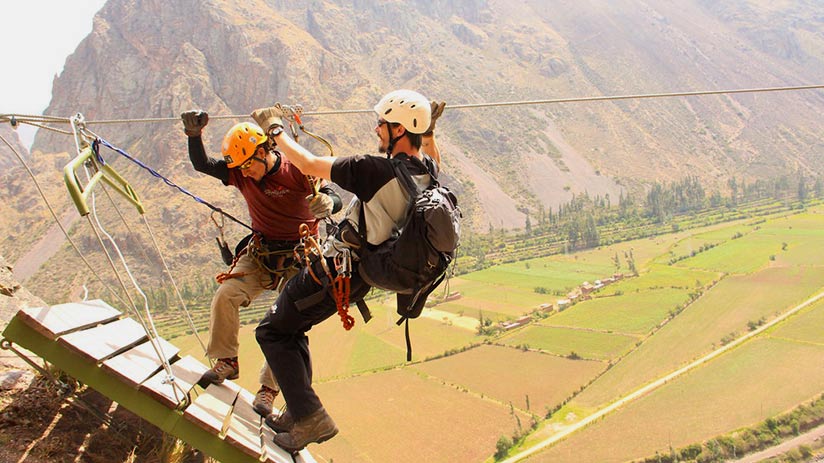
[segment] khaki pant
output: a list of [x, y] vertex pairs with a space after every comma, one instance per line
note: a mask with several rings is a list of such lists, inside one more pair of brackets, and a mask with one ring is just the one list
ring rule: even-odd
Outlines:
[[[245, 273], [245, 276], [225, 280], [219, 287], [212, 299], [210, 321], [210, 337], [207, 348], [207, 356], [212, 359], [237, 357], [239, 350], [239, 333], [240, 325], [239, 308], [247, 306], [259, 296], [271, 283], [271, 277], [269, 273], [261, 270], [248, 253], [244, 253], [239, 259], [231, 273]], [[260, 383], [275, 390], [279, 390], [273, 375], [264, 361], [259, 375]], [[286, 274], [287, 279], [294, 275], [297, 271], [293, 271]]]

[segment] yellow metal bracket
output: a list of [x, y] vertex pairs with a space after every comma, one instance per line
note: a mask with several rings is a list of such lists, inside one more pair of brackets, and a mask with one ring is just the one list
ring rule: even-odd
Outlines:
[[[87, 200], [94, 187], [101, 181], [109, 185], [136, 207], [139, 213], [143, 214], [145, 210], [137, 195], [128, 182], [109, 166], [98, 161], [92, 148], [87, 146], [81, 150], [80, 154], [64, 167], [64, 179], [72, 199], [79, 212], [82, 216], [88, 215], [90, 211]], [[86, 163], [94, 172], [86, 186], [81, 185], [75, 171]]]

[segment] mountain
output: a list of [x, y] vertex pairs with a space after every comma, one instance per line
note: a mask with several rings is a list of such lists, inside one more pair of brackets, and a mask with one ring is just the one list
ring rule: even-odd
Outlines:
[[[821, 84], [824, 68], [823, 3], [815, 1], [772, 2], [757, 0], [718, 2], [703, 0], [662, 4], [638, 0], [540, 1], [456, 0], [398, 1], [350, 0], [291, 2], [276, 0], [201, 1], [109, 0], [95, 18], [92, 32], [66, 61], [65, 69], [54, 81], [53, 98], [45, 114], [69, 117], [81, 113], [90, 130], [203, 198], [243, 217], [246, 211], [237, 194], [194, 171], [189, 164], [178, 114], [190, 108], [203, 108], [213, 116], [206, 131], [207, 151], [216, 156], [224, 130], [253, 109], [279, 102], [304, 106], [306, 128], [329, 139], [338, 155], [375, 152], [374, 115], [368, 111], [384, 92], [409, 87], [450, 104], [438, 126], [438, 140], [444, 154], [446, 184], [458, 191], [469, 229], [522, 228], [528, 214], [534, 217], [581, 194], [608, 196], [614, 205], [623, 194], [642, 194], [650, 184], [697, 175], [709, 190], [724, 190], [731, 177], [746, 181], [798, 174], [816, 177], [823, 171], [824, 91], [814, 90], [474, 107], [468, 105], [541, 100]], [[105, 148], [105, 155], [144, 198], [163, 235], [190, 243], [185, 250], [169, 245], [170, 251], [202, 265], [214, 242], [206, 210]], [[35, 157], [74, 151], [74, 139], [61, 133], [40, 130], [32, 148]], [[44, 216], [20, 208], [37, 197], [24, 181], [0, 212], [14, 209], [20, 223], [35, 225]], [[58, 173], [45, 168], [41, 173], [59, 187]], [[304, 135], [307, 146], [322, 155], [325, 149]], [[310, 115], [353, 109], [354, 113]], [[41, 227], [29, 239], [42, 237]]]
[[5, 155], [0, 156], [0, 168], [4, 169], [4, 170], [14, 165], [19, 165], [19, 161], [10, 149], [15, 150], [24, 160], [29, 158], [29, 151], [22, 143], [16, 131], [9, 125], [0, 122], [0, 135], [11, 147], [11, 148], [0, 140], [0, 149]]

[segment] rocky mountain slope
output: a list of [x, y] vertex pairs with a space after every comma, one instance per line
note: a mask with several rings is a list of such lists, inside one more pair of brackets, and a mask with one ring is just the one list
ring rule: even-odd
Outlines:
[[[67, 60], [64, 72], [54, 82], [53, 100], [45, 113], [64, 117], [82, 113], [94, 132], [200, 196], [242, 217], [245, 211], [236, 194], [190, 168], [178, 115], [188, 108], [204, 108], [214, 116], [205, 134], [210, 152], [217, 155], [222, 134], [240, 116], [277, 101], [302, 104], [307, 112], [362, 110], [351, 114], [306, 115], [306, 127], [330, 139], [338, 156], [374, 151], [372, 106], [386, 91], [407, 86], [451, 105], [439, 124], [439, 143], [444, 151], [446, 183], [459, 192], [469, 229], [522, 228], [526, 218], [570, 200], [574, 194], [608, 195], [614, 205], [623, 193], [641, 194], [652, 181], [666, 182], [697, 174], [709, 190], [724, 189], [732, 176], [748, 181], [788, 174], [820, 175], [823, 168], [824, 91], [818, 90], [590, 102], [464, 107], [472, 104], [604, 96], [821, 84], [824, 68], [823, 3], [814, 1], [735, 0], [721, 3], [699, 0], [674, 4], [636, 0], [545, 1], [459, 0], [424, 1], [330, 0], [287, 2], [279, 0], [205, 1], [109, 0], [94, 20], [93, 31]], [[203, 265], [214, 242], [207, 211], [110, 151], [103, 150], [108, 161], [132, 182], [149, 207], [148, 217], [174, 242], [169, 249], [188, 264]], [[15, 221], [3, 224], [4, 237], [28, 233], [29, 247], [46, 231], [40, 224], [46, 216], [28, 180], [9, 176], [8, 197], [0, 212]], [[33, 157], [45, 184], [59, 192], [61, 168], [75, 147], [71, 136], [40, 130], [33, 146]], [[21, 257], [23, 249], [7, 240], [2, 243], [9, 259]], [[61, 273], [54, 270], [39, 277], [49, 282]], [[322, 146], [306, 141], [313, 150], [324, 153]], [[113, 119], [130, 121], [117, 123], [94, 123]]]

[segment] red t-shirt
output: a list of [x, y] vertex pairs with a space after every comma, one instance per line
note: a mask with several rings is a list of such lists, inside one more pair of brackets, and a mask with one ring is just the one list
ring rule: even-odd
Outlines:
[[299, 225], [306, 222], [313, 234], [317, 234], [317, 221], [309, 210], [305, 197], [313, 192], [305, 175], [285, 158], [281, 156], [281, 164], [278, 171], [265, 176], [260, 183], [243, 176], [239, 169], [229, 169], [229, 184], [238, 188], [246, 200], [251, 221], [252, 228], [262, 233], [267, 240], [299, 240]]

